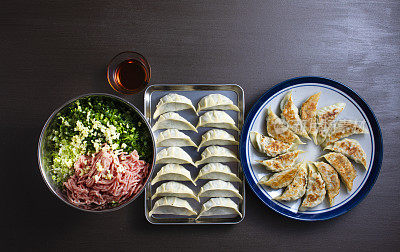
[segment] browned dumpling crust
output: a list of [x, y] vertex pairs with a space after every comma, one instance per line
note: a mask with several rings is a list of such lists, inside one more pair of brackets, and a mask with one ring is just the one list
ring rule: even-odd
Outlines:
[[321, 108], [316, 112], [317, 116], [318, 130], [317, 141], [318, 139], [318, 144], [322, 144], [325, 140], [329, 132], [332, 123], [338, 115], [342, 112], [345, 107], [345, 103], [337, 103], [332, 105]]
[[287, 152], [293, 150], [297, 148], [297, 145], [293, 143], [291, 144], [276, 140], [270, 137], [265, 136], [257, 132], [252, 131], [251, 133], [250, 131], [250, 140], [254, 148], [258, 151], [267, 155], [271, 157], [275, 157], [276, 156]]
[[274, 158], [266, 160], [255, 160], [262, 165], [268, 170], [274, 172], [279, 172], [288, 169], [292, 167], [296, 161], [300, 153], [304, 153], [305, 152], [301, 150], [297, 150], [295, 151], [286, 153]]
[[259, 182], [259, 184], [265, 185], [270, 187], [274, 189], [277, 189], [285, 187], [289, 185], [293, 180], [296, 174], [299, 167], [297, 165], [287, 170], [281, 171], [283, 172], [276, 173], [271, 176], [267, 175], [261, 178]]
[[300, 118], [298, 109], [295, 105], [292, 98], [292, 91], [289, 91], [285, 96], [281, 102], [281, 108], [282, 112], [281, 115], [282, 119], [286, 122], [289, 127], [289, 129], [293, 131], [296, 134], [305, 138], [310, 139]]
[[335, 205], [334, 204], [334, 198], [339, 194], [340, 186], [340, 181], [337, 173], [334, 168], [330, 165], [324, 162], [314, 162], [313, 164], [321, 175], [325, 183], [326, 188], [330, 205], [331, 206]]
[[367, 168], [366, 160], [367, 158], [365, 151], [362, 148], [359, 142], [353, 139], [351, 139], [345, 138], [345, 139], [338, 141], [331, 145], [326, 146], [325, 149], [331, 150], [342, 154], [354, 160], [354, 161], [363, 165], [366, 170]]
[[294, 143], [303, 144], [300, 139], [294, 132], [290, 130], [286, 124], [270, 109], [272, 108], [268, 108], [267, 127], [267, 131], [270, 136], [277, 140], [287, 143]]
[[329, 145], [335, 142], [340, 139], [356, 134], [362, 134], [366, 133], [365, 129], [358, 123], [354, 121], [346, 120], [341, 120], [334, 124], [334, 126], [325, 141], [325, 145]]
[[320, 96], [321, 92], [319, 92], [309, 97], [303, 104], [300, 110], [300, 116], [307, 133], [310, 135], [316, 145], [317, 144], [317, 132], [318, 134], [316, 116], [317, 106]]
[[353, 182], [357, 174], [355, 169], [347, 157], [340, 153], [331, 152], [331, 153], [326, 154], [323, 156], [329, 163], [329, 164], [333, 166], [340, 176], [346, 187], [349, 192], [351, 191], [353, 186]]
[[314, 166], [308, 166], [308, 171], [307, 186], [306, 193], [303, 201], [301, 205], [301, 208], [311, 208], [316, 206], [320, 204], [324, 200], [326, 193], [324, 180], [323, 180], [321, 175], [318, 172]]
[[307, 166], [305, 162], [300, 162], [302, 163], [298, 163], [299, 167], [297, 172], [293, 180], [289, 186], [288, 186], [283, 194], [275, 199], [278, 200], [288, 201], [292, 201], [296, 200], [300, 198], [305, 194], [307, 182]]

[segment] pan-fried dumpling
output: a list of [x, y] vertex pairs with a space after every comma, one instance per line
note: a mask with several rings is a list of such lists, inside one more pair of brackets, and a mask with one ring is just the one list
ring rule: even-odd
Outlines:
[[172, 181], [164, 183], [158, 187], [157, 188], [155, 193], [151, 198], [152, 200], [158, 197], [163, 197], [167, 196], [185, 198], [192, 198], [198, 201], [199, 201], [199, 199], [189, 187], [181, 183], [175, 181]]
[[318, 130], [318, 134], [317, 136], [318, 144], [322, 144], [325, 140], [328, 134], [333, 121], [334, 121], [337, 116], [342, 112], [345, 107], [345, 103], [337, 103], [332, 105], [321, 108], [317, 111], [316, 116], [317, 114]]
[[194, 164], [198, 165], [207, 163], [228, 162], [239, 162], [238, 158], [234, 152], [224, 147], [216, 146], [209, 146], [202, 152], [201, 156], [201, 160], [198, 161]]
[[234, 130], [239, 131], [239, 130], [235, 124], [235, 122], [226, 112], [213, 110], [214, 111], [209, 111], [205, 113], [199, 117], [199, 120], [196, 128], [203, 127], [210, 127], [217, 128], [230, 129]]
[[157, 152], [156, 160], [156, 164], [166, 164], [170, 163], [183, 164], [191, 164], [197, 167], [198, 166], [193, 163], [192, 159], [182, 148], [178, 147], [169, 147], [162, 150], [158, 153]]
[[325, 141], [325, 145], [329, 145], [332, 144], [338, 140], [355, 134], [362, 134], [366, 133], [366, 130], [358, 123], [354, 121], [346, 120], [340, 120], [334, 124]]
[[325, 147], [325, 149], [334, 151], [342, 154], [354, 160], [354, 161], [363, 165], [366, 170], [367, 168], [366, 161], [367, 157], [366, 154], [357, 140], [351, 139], [346, 138], [344, 139], [336, 142], [332, 144]]
[[356, 170], [348, 159], [347, 157], [342, 154], [333, 152], [321, 156], [324, 158], [329, 162], [329, 164], [333, 166], [340, 176], [346, 187], [349, 193], [352, 190], [353, 182], [356, 176]]
[[295, 151], [286, 153], [274, 158], [266, 160], [255, 160], [262, 165], [268, 170], [274, 172], [280, 172], [287, 169], [291, 168], [295, 163], [300, 153], [304, 153], [304, 151], [300, 150]]
[[267, 131], [270, 136], [277, 140], [287, 143], [291, 143], [304, 144], [296, 134], [292, 131], [289, 128], [282, 119], [281, 119], [274, 113], [270, 107], [268, 108], [267, 125]]
[[243, 217], [238, 208], [238, 205], [229, 198], [224, 198], [218, 197], [220, 198], [212, 198], [203, 204], [202, 208], [197, 218], [195, 219], [200, 219], [198, 218], [202, 217], [221, 215], [240, 215], [238, 216]]
[[307, 166], [305, 162], [298, 163], [299, 167], [296, 174], [293, 180], [281, 196], [280, 196], [274, 199], [278, 200], [287, 201], [292, 201], [296, 200], [300, 198], [305, 194], [307, 182]]
[[155, 202], [153, 209], [149, 212], [149, 216], [156, 214], [166, 215], [167, 214], [183, 216], [190, 216], [197, 215], [196, 211], [193, 209], [187, 201], [176, 197], [163, 197]]
[[324, 162], [314, 162], [313, 164], [321, 175], [325, 183], [326, 190], [328, 195], [330, 206], [333, 206], [334, 202], [334, 198], [339, 194], [340, 186], [340, 181], [337, 173], [333, 167], [328, 164]]
[[211, 180], [203, 186], [201, 188], [198, 196], [201, 197], [234, 197], [238, 198], [242, 200], [243, 198], [240, 194], [238, 190], [229, 182], [227, 182], [220, 180]]
[[200, 145], [199, 143], [198, 152], [202, 146], [203, 147], [213, 145], [236, 145], [240, 144], [236, 140], [234, 136], [223, 130], [219, 129], [211, 129], [202, 135], [202, 139]]
[[184, 118], [177, 113], [173, 112], [167, 112], [169, 113], [162, 114], [151, 129], [154, 131], [161, 129], [173, 129], [184, 130], [193, 131], [197, 132], [196, 128], [189, 122]]
[[276, 140], [272, 138], [263, 135], [257, 132], [252, 131], [251, 133], [250, 131], [250, 140], [254, 148], [258, 151], [262, 153], [264, 153], [271, 157], [274, 157], [292, 150], [296, 149], [298, 145], [293, 143], [291, 144]]
[[273, 189], [277, 189], [285, 187], [289, 185], [293, 180], [301, 163], [297, 163], [294, 167], [291, 168], [278, 173], [276, 173], [271, 176], [267, 175], [263, 177], [262, 177], [258, 183], [264, 185], [271, 187]]
[[282, 119], [286, 122], [289, 127], [289, 129], [293, 131], [296, 134], [305, 138], [310, 139], [300, 118], [298, 109], [295, 105], [292, 98], [292, 91], [289, 91], [282, 100], [280, 104], [281, 111], [282, 111], [281, 115]]
[[317, 106], [320, 96], [321, 92], [319, 92], [309, 97], [303, 104], [300, 110], [300, 112], [301, 118], [305, 127], [306, 131], [313, 140], [315, 144], [318, 144], [317, 139], [317, 133], [318, 133], [316, 117]]
[[315, 167], [309, 164], [308, 169], [307, 187], [305, 196], [300, 208], [311, 208], [316, 206], [320, 204], [324, 200], [326, 193], [325, 185], [324, 181], [321, 176], [318, 172]]
[[241, 182], [241, 180], [233, 173], [232, 172], [228, 166], [220, 163], [210, 163], [206, 165], [200, 170], [195, 182], [200, 179], [211, 179], [209, 180], [217, 179], [229, 182]]
[[176, 129], [169, 129], [160, 133], [157, 138], [156, 145], [158, 147], [175, 147], [190, 146], [197, 147], [197, 146], [191, 139], [191, 138], [182, 132]]
[[240, 111], [238, 107], [235, 105], [233, 103], [229, 98], [223, 95], [219, 94], [211, 94], [204, 97], [199, 101], [198, 106], [197, 112], [199, 112], [203, 110], [229, 110]]
[[179, 111], [184, 110], [190, 109], [192, 110], [198, 115], [190, 99], [182, 95], [179, 95], [175, 93], [171, 93], [162, 97], [156, 107], [156, 109], [153, 115], [153, 119], [155, 119], [162, 114], [169, 112]]
[[175, 181], [190, 181], [195, 185], [197, 184], [192, 180], [190, 172], [182, 166], [178, 164], [168, 164], [164, 166], [163, 166], [157, 174], [151, 181], [151, 185], [153, 185], [160, 181], [172, 180]]

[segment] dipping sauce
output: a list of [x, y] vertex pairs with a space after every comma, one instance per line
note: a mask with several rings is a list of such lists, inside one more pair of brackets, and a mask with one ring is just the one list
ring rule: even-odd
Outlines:
[[117, 84], [123, 88], [134, 92], [139, 91], [143, 89], [147, 86], [148, 82], [148, 74], [144, 65], [140, 61], [134, 60], [126, 60], [121, 63], [118, 66], [115, 73], [115, 80]]

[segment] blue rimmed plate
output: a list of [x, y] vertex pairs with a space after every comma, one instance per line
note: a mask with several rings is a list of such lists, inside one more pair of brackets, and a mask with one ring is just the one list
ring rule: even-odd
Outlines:
[[[242, 167], [248, 183], [257, 196], [268, 206], [279, 213], [291, 218], [309, 221], [324, 220], [336, 217], [350, 210], [364, 199], [373, 186], [378, 176], [382, 162], [383, 148], [381, 131], [377, 120], [367, 103], [355, 92], [346, 86], [333, 80], [319, 77], [300, 77], [285, 81], [268, 90], [254, 105], [248, 115], [243, 128], [240, 141], [240, 154]], [[346, 107], [337, 119], [349, 119], [361, 122], [367, 130], [367, 134], [351, 136], [350, 138], [356, 139], [362, 146], [367, 155], [367, 171], [361, 165], [353, 163], [357, 172], [357, 176], [354, 182], [352, 191], [348, 193], [343, 184], [333, 206], [329, 206], [327, 199], [319, 205], [313, 208], [302, 211], [298, 210], [301, 200], [290, 202], [280, 202], [272, 199], [282, 193], [283, 189], [273, 190], [257, 183], [261, 177], [269, 173], [254, 160], [267, 159], [264, 155], [256, 151], [251, 145], [249, 135], [252, 130], [266, 135], [266, 109], [271, 106], [275, 113], [280, 114], [279, 103], [288, 91], [292, 91], [292, 98], [299, 109], [302, 103], [311, 95], [321, 91], [318, 108], [340, 102], [346, 103]], [[306, 152], [298, 158], [307, 161], [316, 161], [318, 157], [326, 153], [321, 147], [316, 145], [310, 140], [303, 139], [307, 143], [298, 147]]]

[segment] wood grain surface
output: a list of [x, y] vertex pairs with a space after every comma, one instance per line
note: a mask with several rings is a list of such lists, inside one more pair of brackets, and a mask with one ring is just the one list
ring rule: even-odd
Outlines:
[[[243, 251], [324, 250], [332, 251], [343, 250], [398, 250], [400, 246], [399, 172], [400, 50], [400, 2], [395, 0], [367, 1], [300, 1], [254, 1], [216, 0], [200, 1], [126, 1], [7, 1], [0, 2], [0, 50], [1, 66], [0, 117], [2, 170], [1, 183], [2, 201], [1, 246], [7, 250], [65, 251], [180, 250], [208, 251], [213, 250]], [[291, 220], [272, 211], [259, 200], [248, 187], [246, 217], [241, 224], [229, 226], [157, 226], [148, 224], [144, 216], [143, 194], [134, 203], [119, 211], [106, 214], [89, 214], [72, 209], [52, 195], [43, 182], [38, 169], [36, 154], [37, 143], [41, 128], [53, 110], [72, 97], [91, 92], [116, 93], [107, 85], [105, 66], [114, 55], [124, 50], [134, 50], [146, 55], [152, 67], [152, 83], [236, 83], [244, 87], [247, 111], [263, 93], [275, 84], [292, 77], [308, 75], [324, 76], [344, 83], [354, 89], [369, 103], [379, 120], [384, 135], [384, 158], [380, 176], [367, 198], [350, 212], [335, 219], [314, 223]], [[143, 94], [124, 97], [143, 110]]]

